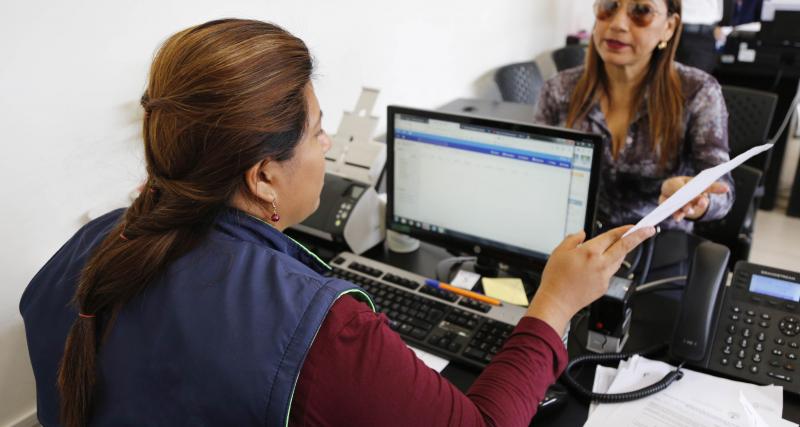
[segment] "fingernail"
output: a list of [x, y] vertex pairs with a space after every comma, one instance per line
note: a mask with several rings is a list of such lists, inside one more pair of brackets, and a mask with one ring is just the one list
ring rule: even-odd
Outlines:
[[693, 208], [689, 208], [687, 211], [688, 216], [689, 215], [693, 215], [694, 214], [694, 210]]

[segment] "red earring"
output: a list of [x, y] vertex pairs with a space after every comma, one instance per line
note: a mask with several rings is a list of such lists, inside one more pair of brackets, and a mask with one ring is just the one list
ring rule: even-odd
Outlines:
[[269, 218], [274, 222], [278, 222], [280, 219], [280, 217], [277, 211], [277, 207], [275, 202], [273, 199], [272, 204], [273, 213], [272, 216]]

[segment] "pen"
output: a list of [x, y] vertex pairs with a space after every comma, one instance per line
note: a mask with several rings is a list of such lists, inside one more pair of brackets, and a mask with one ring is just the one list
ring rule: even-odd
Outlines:
[[447, 284], [431, 279], [425, 279], [425, 285], [440, 289], [446, 290], [465, 297], [476, 300], [493, 305], [502, 305], [501, 301], [498, 299], [486, 296], [486, 295], [463, 289]]

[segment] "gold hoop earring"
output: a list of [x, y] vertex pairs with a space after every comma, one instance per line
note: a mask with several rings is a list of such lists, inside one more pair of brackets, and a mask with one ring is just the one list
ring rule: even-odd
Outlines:
[[658, 49], [662, 50], [666, 48], [667, 46], [667, 41], [663, 41], [663, 40], [657, 45]]

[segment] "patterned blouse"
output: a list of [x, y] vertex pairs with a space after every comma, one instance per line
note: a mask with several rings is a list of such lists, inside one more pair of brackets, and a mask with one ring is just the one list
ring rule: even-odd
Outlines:
[[[601, 177], [597, 203], [597, 217], [604, 229], [613, 226], [635, 223], [657, 206], [662, 182], [672, 176], [693, 176], [701, 171], [729, 160], [727, 123], [728, 116], [720, 85], [712, 76], [698, 69], [675, 63], [681, 81], [685, 101], [683, 123], [685, 132], [678, 157], [673, 156], [664, 168], [658, 166], [659, 156], [651, 147], [646, 102], [637, 111], [627, 133], [626, 144], [621, 148], [616, 161], [612, 155], [611, 135], [598, 101], [593, 104], [586, 116], [575, 124], [575, 129], [601, 135], [603, 140]], [[534, 120], [538, 123], [565, 127], [570, 96], [584, 68], [578, 67], [561, 72], [544, 84], [536, 109]], [[710, 206], [700, 221], [716, 220], [725, 216], [732, 206], [734, 198], [732, 177], [728, 174], [721, 179], [731, 190], [725, 194], [710, 194]], [[693, 230], [693, 223], [687, 220], [675, 222], [671, 217], [660, 224], [663, 229]]]

